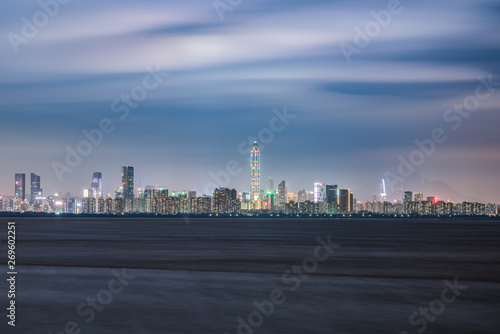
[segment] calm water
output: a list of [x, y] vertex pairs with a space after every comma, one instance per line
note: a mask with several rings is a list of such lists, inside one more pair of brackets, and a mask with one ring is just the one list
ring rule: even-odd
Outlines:
[[[31, 333], [64, 333], [68, 323], [68, 333], [79, 333], [70, 326], [77, 325], [81, 333], [97, 334], [116, 333], [395, 333], [497, 333], [500, 326], [500, 223], [487, 221], [383, 220], [346, 221], [336, 220], [221, 220], [191, 219], [189, 223], [181, 219], [156, 220], [48, 219], [16, 219], [18, 268], [16, 329], [6, 326], [5, 310], [0, 332]], [[340, 245], [330, 257], [311, 269], [309, 276], [283, 275], [294, 266], [301, 265], [306, 258], [314, 256], [318, 236], [325, 240], [330, 234], [332, 242]], [[268, 300], [274, 289], [280, 289], [282, 303], [266, 309], [268, 315], [261, 316], [253, 302]], [[460, 288], [456, 297], [450, 289], [444, 297], [456, 299], [448, 303], [441, 302], [445, 279], [453, 282], [456, 277]], [[1, 262], [6, 263], [6, 220], [2, 219]], [[123, 267], [127, 286], [118, 292], [120, 285], [112, 272], [121, 273]], [[428, 309], [430, 302], [436, 311], [425, 316], [418, 314], [420, 306]], [[87, 298], [96, 299], [99, 295], [97, 310], [87, 305]], [[3, 301], [7, 287], [4, 279], [0, 285]], [[115, 284], [115, 293], [109, 292], [110, 280]], [[247, 321], [239, 329], [238, 316]], [[408, 319], [414, 312], [413, 326]]]

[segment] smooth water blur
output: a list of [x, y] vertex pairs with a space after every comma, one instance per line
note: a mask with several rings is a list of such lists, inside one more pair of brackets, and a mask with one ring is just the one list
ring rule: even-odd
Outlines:
[[[192, 219], [188, 222], [182, 219], [34, 219], [15, 219], [17, 227], [17, 327], [8, 331], [19, 333], [64, 333], [68, 322], [74, 321], [82, 333], [96, 334], [115, 333], [238, 333], [238, 316], [246, 320], [253, 311], [255, 325], [260, 320], [253, 302], [268, 300], [274, 289], [281, 289], [286, 300], [261, 320], [261, 326], [240, 328], [240, 333], [394, 333], [420, 333], [426, 323], [425, 333], [497, 333], [500, 326], [500, 223], [484, 221], [394, 220], [354, 220], [350, 221], [314, 219]], [[283, 273], [314, 255], [318, 236], [325, 240], [329, 237], [341, 246], [307, 278], [298, 279], [300, 286], [282, 280]], [[410, 315], [437, 299], [441, 299], [445, 279], [452, 281], [456, 278], [466, 288], [431, 321], [419, 315], [409, 324]], [[123, 267], [128, 276], [135, 276], [121, 292], [108, 295], [100, 293], [101, 300], [108, 302], [89, 323], [90, 311], [83, 316], [77, 314], [77, 307], [84, 302], [83, 312], [91, 308], [85, 305], [87, 298], [96, 298], [100, 291], [109, 288], [109, 283]], [[5, 235], [2, 231], [1, 253], [6, 254]], [[0, 287], [2, 296], [7, 289], [4, 281]], [[8, 328], [3, 314], [2, 328]], [[67, 333], [79, 333], [70, 326]]]

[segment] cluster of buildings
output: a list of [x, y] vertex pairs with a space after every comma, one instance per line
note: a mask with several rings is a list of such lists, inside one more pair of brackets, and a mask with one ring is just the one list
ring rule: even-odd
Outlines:
[[32, 173], [29, 186], [31, 191], [28, 199], [27, 193], [26, 175], [21, 173], [15, 174], [15, 196], [7, 198], [0, 198], [0, 211], [15, 212], [36, 212], [86, 214], [130, 214], [137, 213], [167, 215], [235, 215], [274, 214], [296, 216], [348, 215], [354, 214], [365, 215], [376, 214], [406, 216], [498, 215], [499, 207], [494, 204], [488, 204], [465, 202], [456, 204], [439, 200], [435, 197], [424, 198], [423, 193], [400, 192], [401, 198], [393, 202], [387, 201], [384, 179], [382, 181], [380, 198], [374, 195], [371, 201], [363, 202], [357, 201], [350, 189], [320, 182], [314, 183], [313, 190], [299, 189], [296, 193], [288, 192], [285, 180], [281, 181], [275, 189], [273, 177], [268, 178], [266, 187], [261, 187], [260, 150], [256, 141], [250, 151], [250, 192], [239, 192], [235, 189], [221, 187], [215, 189], [211, 195], [197, 196], [197, 191], [172, 191], [156, 186], [136, 187], [134, 183], [134, 166], [122, 166], [121, 186], [114, 190], [114, 196], [104, 196], [102, 172], [93, 173], [90, 188], [84, 189], [82, 198], [73, 197], [70, 193], [43, 197], [40, 175]]

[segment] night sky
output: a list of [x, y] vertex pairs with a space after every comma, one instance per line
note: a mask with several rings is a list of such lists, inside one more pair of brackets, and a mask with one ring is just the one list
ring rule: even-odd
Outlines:
[[[375, 19], [370, 12], [388, 11], [388, 1], [246, 0], [229, 10], [217, 12], [212, 0], [74, 1], [49, 8], [54, 16], [45, 21], [37, 0], [4, 2], [0, 15], [0, 140], [0, 195], [14, 195], [14, 172], [41, 174], [44, 196], [63, 190], [82, 197], [82, 189], [90, 187], [92, 172], [102, 171], [105, 194], [120, 186], [121, 166], [134, 165], [136, 185], [160, 185], [172, 190], [198, 190], [200, 195], [212, 186], [210, 173], [226, 172], [228, 163], [237, 164], [228, 184], [219, 183], [245, 192], [250, 190], [250, 169], [247, 161], [254, 136], [264, 148], [261, 153], [263, 186], [271, 175], [276, 185], [286, 179], [288, 190], [311, 189], [315, 180], [350, 188], [359, 201], [380, 193], [380, 180], [390, 172], [398, 176], [399, 156], [408, 159], [418, 147], [414, 141], [429, 139], [437, 127], [446, 138], [415, 169], [414, 173], [397, 184], [407, 190], [422, 191], [425, 195], [456, 201], [471, 200], [500, 203], [500, 2], [479, 0], [401, 1], [382, 25], [368, 24]], [[82, 131], [96, 129], [102, 121], [114, 129], [103, 135], [102, 142], [59, 180], [53, 168], [55, 162], [66, 164], [66, 146], [75, 148], [85, 137]], [[132, 107], [119, 100], [125, 95], [147, 91], [147, 96]], [[446, 111], [466, 101], [472, 103], [471, 112]], [[492, 80], [489, 89], [481, 85], [482, 100], [475, 98], [480, 81]], [[35, 16], [40, 26], [35, 32], [23, 26]], [[285, 123], [272, 120], [285, 109], [290, 116]], [[368, 28], [372, 37], [361, 38], [359, 32]], [[397, 194], [388, 186], [388, 200], [394, 200]], [[159, 69], [159, 75], [148, 77], [148, 69]], [[151, 89], [144, 89], [144, 78]]]

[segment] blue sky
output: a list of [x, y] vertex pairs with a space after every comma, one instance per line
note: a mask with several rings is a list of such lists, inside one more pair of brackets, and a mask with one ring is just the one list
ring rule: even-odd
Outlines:
[[[284, 110], [295, 116], [262, 151], [262, 178], [272, 176], [276, 183], [285, 179], [291, 192], [301, 188], [312, 189], [313, 182], [320, 181], [350, 188], [361, 201], [379, 193], [380, 180], [389, 172], [397, 173], [399, 156], [408, 157], [417, 147], [414, 141], [430, 138], [434, 128], [442, 128], [448, 138], [398, 186], [455, 201], [470, 199], [500, 203], [500, 141], [499, 86], [454, 130], [443, 118], [446, 110], [474, 95], [481, 76], [500, 83], [500, 4], [496, 1], [401, 1], [397, 11], [379, 31], [372, 31], [369, 44], [360, 48], [355, 43], [356, 27], [364, 31], [374, 19], [371, 12], [387, 11], [390, 1], [272, 1], [246, 0], [224, 13], [222, 22], [211, 0], [173, 1], [73, 1], [52, 8], [54, 16], [43, 22], [38, 1], [10, 1], [4, 4], [0, 17], [0, 109], [0, 155], [1, 159], [0, 194], [12, 195], [14, 172], [40, 173], [46, 195], [58, 191], [68, 191], [81, 196], [82, 189], [90, 185], [92, 172], [102, 170], [107, 194], [119, 186], [121, 165], [133, 165], [136, 169], [136, 182], [143, 186], [159, 184], [173, 190], [196, 189], [201, 192], [213, 181], [210, 174], [225, 171], [228, 162], [236, 160], [242, 171], [230, 178], [229, 186], [245, 191], [251, 186], [246, 157], [238, 152], [238, 146], [268, 127], [274, 116], [273, 109]], [[81, 131], [95, 129], [104, 118], [111, 118], [115, 127], [89, 155], [60, 181], [53, 170], [53, 162], [64, 163], [67, 145], [74, 148], [85, 138]], [[165, 79], [122, 121], [111, 107], [113, 102], [143, 83], [148, 67], [161, 69]], [[40, 20], [37, 34], [23, 35], [24, 17], [32, 24], [34, 15]], [[342, 50], [342, 44], [358, 47], [348, 62]], [[12, 43], [13, 34], [25, 38], [22, 43]]]

